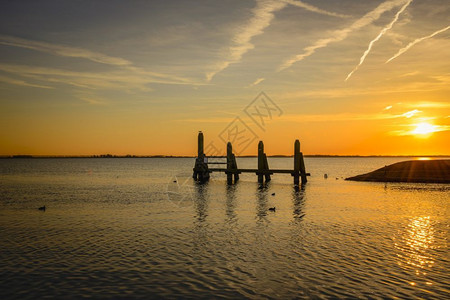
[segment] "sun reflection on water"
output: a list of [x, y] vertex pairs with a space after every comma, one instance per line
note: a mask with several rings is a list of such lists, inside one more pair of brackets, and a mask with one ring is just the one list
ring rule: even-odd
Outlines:
[[411, 266], [420, 269], [416, 269], [416, 274], [421, 273], [425, 275], [426, 273], [424, 269], [428, 267], [429, 268], [433, 266], [434, 262], [433, 258], [429, 254], [429, 250], [433, 249], [434, 241], [434, 230], [430, 216], [424, 216], [422, 217], [415, 217], [411, 219], [407, 226], [406, 230], [403, 234], [402, 240], [403, 240], [401, 244], [395, 243], [396, 248], [401, 251], [396, 255], [401, 259], [400, 265], [401, 264], [405, 263]]

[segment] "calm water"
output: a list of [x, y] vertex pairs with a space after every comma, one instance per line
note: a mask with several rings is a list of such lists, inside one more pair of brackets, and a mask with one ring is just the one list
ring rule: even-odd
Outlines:
[[[0, 160], [0, 299], [69, 298], [188, 298], [235, 297], [288, 299], [299, 298], [426, 298], [445, 299], [450, 297], [450, 256], [448, 243], [450, 226], [450, 185], [426, 184], [395, 184], [348, 182], [341, 178], [373, 170], [406, 158], [306, 158], [306, 169], [313, 174], [305, 188], [295, 191], [290, 175], [275, 175], [267, 187], [259, 188], [254, 175], [244, 174], [237, 185], [227, 186], [225, 175], [215, 175], [206, 185], [195, 185], [190, 178], [194, 159], [28, 159]], [[292, 158], [268, 158], [271, 168], [290, 168]], [[239, 167], [255, 167], [257, 158], [238, 158]], [[36, 209], [43, 205], [47, 207], [46, 212]], [[268, 207], [276, 207], [276, 212], [268, 211]], [[328, 179], [323, 178], [324, 173], [330, 174]]]

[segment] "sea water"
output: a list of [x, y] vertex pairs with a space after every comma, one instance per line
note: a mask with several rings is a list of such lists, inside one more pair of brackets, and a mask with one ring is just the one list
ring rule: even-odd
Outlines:
[[[450, 224], [450, 185], [440, 184], [375, 183], [343, 181], [345, 177], [367, 172], [408, 158], [380, 158], [305, 158], [306, 170], [311, 173], [306, 186], [295, 189], [291, 175], [275, 174], [267, 185], [259, 186], [255, 174], [242, 174], [238, 184], [227, 186], [225, 174], [214, 174], [207, 184], [195, 184], [192, 179], [193, 158], [124, 158], [0, 159], [0, 299], [71, 298], [243, 298], [275, 298], [282, 299], [305, 298], [450, 298], [450, 256], [448, 244]], [[293, 158], [269, 158], [269, 167], [282, 169], [292, 168]], [[256, 168], [256, 158], [237, 158], [238, 166], [244, 168]], [[46, 210], [37, 210], [45, 204]]]

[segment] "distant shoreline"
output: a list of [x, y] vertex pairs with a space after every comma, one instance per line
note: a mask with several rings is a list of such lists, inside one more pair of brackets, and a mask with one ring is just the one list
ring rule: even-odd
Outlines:
[[[80, 156], [72, 155], [6, 155], [0, 156], [0, 159], [32, 159], [71, 158], [71, 159], [76, 158], [194, 158], [197, 156], [182, 156], [160, 155], [119, 155], [104, 154], [100, 155], [85, 155], [87, 156], [79, 155]], [[394, 158], [398, 157], [413, 158], [427, 157], [434, 158], [439, 158], [450, 157], [450, 153], [449, 155], [304, 155], [304, 157], [317, 158], [374, 158], [378, 157], [383, 158]], [[291, 155], [269, 155], [268, 157], [278, 158], [287, 157], [287, 158], [294, 157]], [[256, 155], [246, 155], [242, 156], [236, 156], [242, 158], [256, 158]]]

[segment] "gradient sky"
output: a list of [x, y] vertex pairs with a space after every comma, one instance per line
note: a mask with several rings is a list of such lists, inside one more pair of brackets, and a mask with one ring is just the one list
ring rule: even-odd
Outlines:
[[[448, 0], [414, 0], [371, 1], [349, 0], [262, 1], [257, 0], [152, 1], [3, 1], [0, 15], [0, 155], [26, 154], [37, 155], [88, 155], [110, 153], [120, 155], [195, 155], [197, 132], [203, 130], [206, 144], [225, 150], [223, 142], [237, 119], [252, 139], [233, 140], [238, 154], [256, 154], [257, 140], [263, 139], [267, 154], [292, 154], [294, 139], [301, 139], [303, 154], [378, 155], [450, 155], [450, 5]], [[261, 99], [251, 102], [263, 91], [278, 109], [265, 117], [263, 126], [246, 114]]]

